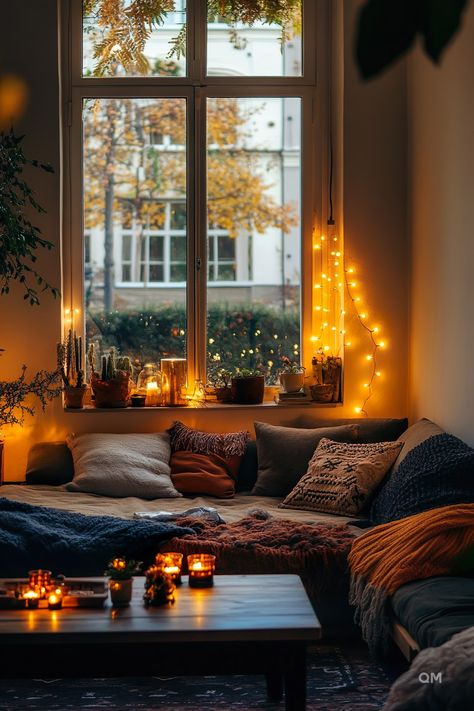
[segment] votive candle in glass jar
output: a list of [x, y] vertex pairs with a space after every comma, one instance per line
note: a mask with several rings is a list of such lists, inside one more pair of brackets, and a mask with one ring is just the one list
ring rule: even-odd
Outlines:
[[182, 581], [181, 577], [182, 561], [183, 555], [180, 553], [174, 553], [158, 553], [155, 560], [156, 566], [160, 567], [163, 571], [170, 576], [175, 585], [181, 585]]
[[166, 406], [177, 406], [186, 404], [187, 374], [187, 361], [183, 358], [161, 358], [162, 385], [162, 403]]
[[29, 588], [40, 594], [41, 598], [47, 597], [46, 596], [47, 591], [51, 584], [51, 579], [52, 573], [48, 570], [38, 569], [29, 571]]
[[187, 556], [189, 579], [189, 586], [192, 587], [198, 588], [213, 587], [213, 577], [215, 569], [215, 556], [208, 554], [192, 554]]

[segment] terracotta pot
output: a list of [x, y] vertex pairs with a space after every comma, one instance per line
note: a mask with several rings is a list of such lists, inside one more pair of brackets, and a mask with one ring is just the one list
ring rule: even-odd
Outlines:
[[125, 580], [109, 580], [109, 587], [112, 604], [115, 606], [125, 606], [129, 604], [132, 598], [133, 580], [132, 578]]
[[280, 382], [284, 391], [287, 393], [294, 393], [299, 391], [303, 388], [304, 384], [304, 371], [298, 373], [294, 373], [286, 372], [280, 374]]
[[231, 386], [232, 394], [232, 401], [237, 404], [259, 404], [263, 402], [265, 386], [265, 379], [263, 375], [261, 376], [253, 376], [236, 378], [232, 378]]
[[129, 377], [127, 373], [123, 373], [110, 380], [104, 381], [94, 374], [91, 378], [91, 383], [95, 396], [95, 405], [99, 408], [112, 408], [127, 407], [128, 405], [131, 386]]
[[319, 385], [313, 385], [310, 389], [313, 402], [314, 401], [323, 403], [332, 402], [334, 391], [334, 384], [321, 384]]
[[64, 394], [64, 400], [66, 408], [83, 408], [85, 396], [87, 392], [87, 385], [84, 385], [80, 387], [65, 387]]

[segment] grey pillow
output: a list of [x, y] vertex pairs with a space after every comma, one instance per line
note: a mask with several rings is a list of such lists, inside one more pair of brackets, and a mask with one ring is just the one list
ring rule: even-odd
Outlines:
[[113, 497], [126, 497], [133, 496], [145, 499], [180, 497], [181, 495], [175, 488], [170, 477], [171, 470], [169, 464], [171, 451], [168, 433], [152, 434], [95, 434], [69, 435], [66, 440], [73, 456], [75, 473], [73, 481], [66, 485], [68, 491], [79, 491]]
[[256, 483], [251, 493], [255, 495], [264, 495], [278, 497], [284, 497], [288, 495], [307, 470], [309, 462], [318, 444], [323, 437], [336, 441], [349, 443], [357, 441], [359, 430], [358, 425], [350, 425], [312, 429], [304, 429], [276, 426], [259, 422], [255, 422], [258, 462], [258, 471]]

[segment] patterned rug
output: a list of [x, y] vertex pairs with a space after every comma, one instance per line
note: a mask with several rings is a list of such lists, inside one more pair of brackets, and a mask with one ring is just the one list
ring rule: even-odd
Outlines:
[[[159, 709], [174, 711], [251, 711], [255, 709], [270, 711], [283, 711], [284, 703], [267, 702], [264, 678], [259, 676], [246, 676], [202, 677], [86, 679], [16, 680], [0, 680], [0, 711], [54, 711], [104, 709], [116, 711], [152, 711]], [[392, 682], [403, 670], [394, 668], [383, 668], [369, 657], [365, 645], [354, 643], [340, 646], [319, 645], [310, 651], [308, 663], [307, 711], [370, 711], [382, 708]]]

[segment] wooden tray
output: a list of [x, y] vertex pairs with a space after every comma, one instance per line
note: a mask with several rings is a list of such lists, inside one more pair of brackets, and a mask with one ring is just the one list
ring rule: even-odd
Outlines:
[[[99, 608], [103, 606], [108, 596], [108, 590], [107, 581], [99, 578], [64, 578], [64, 586], [66, 589], [66, 593], [63, 598], [63, 607]], [[0, 579], [0, 609], [18, 609], [21, 607], [15, 594], [16, 592], [22, 593], [27, 589], [28, 583], [28, 578], [7, 578], [5, 579]], [[39, 608], [47, 608], [48, 604], [46, 599], [39, 600]]]

